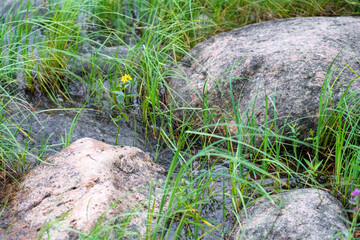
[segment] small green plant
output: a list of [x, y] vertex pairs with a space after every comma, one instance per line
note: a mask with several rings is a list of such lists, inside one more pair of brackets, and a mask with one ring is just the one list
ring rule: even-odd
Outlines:
[[[115, 111], [116, 116], [111, 118], [113, 121], [118, 123], [123, 119], [127, 120], [125, 122], [129, 122], [128, 114], [126, 110], [128, 108], [132, 107], [137, 106], [137, 104], [133, 104], [130, 102], [132, 97], [133, 98], [138, 96], [139, 95], [132, 93], [131, 93], [135, 80], [133, 80], [129, 74], [124, 74], [121, 79], [121, 81], [115, 88], [110, 91], [113, 95], [113, 100], [115, 104], [113, 105], [112, 110], [116, 110]], [[115, 145], [117, 145], [119, 132], [120, 132], [120, 124], [118, 124], [118, 128], [115, 141]]]
[[121, 83], [116, 87], [110, 91], [113, 95], [113, 99], [115, 103], [116, 104], [112, 107], [119, 111], [117, 112], [118, 116], [113, 118], [114, 121], [119, 121], [124, 118], [128, 123], [128, 117], [125, 109], [136, 105], [130, 104], [130, 99], [134, 97], [137, 97], [137, 94], [130, 93], [131, 88], [135, 81], [132, 79], [130, 75], [126, 74], [124, 75], [123, 75], [121, 79]]
[[69, 146], [71, 142], [72, 136], [74, 132], [76, 125], [81, 114], [84, 108], [83, 108], [79, 110], [75, 116], [71, 124], [70, 128], [68, 132], [67, 131], [66, 127], [65, 126], [64, 133], [64, 137], [60, 135], [62, 144], [62, 148], [65, 148]]

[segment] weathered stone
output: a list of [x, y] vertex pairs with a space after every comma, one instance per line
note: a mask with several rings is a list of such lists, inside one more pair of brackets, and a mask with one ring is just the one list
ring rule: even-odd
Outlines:
[[[183, 58], [175, 69], [173, 77], [168, 80], [168, 84], [171, 90], [166, 95], [166, 104], [181, 107], [204, 108], [203, 99], [207, 98], [207, 108], [216, 108], [220, 116], [214, 118], [215, 122], [222, 116], [234, 122], [232, 114], [236, 108], [246, 124], [250, 119], [254, 119], [259, 126], [264, 126], [266, 111], [264, 98], [269, 97], [268, 106], [268, 121], [274, 120], [274, 112], [277, 118], [277, 127], [281, 128], [291, 121], [298, 120], [300, 139], [307, 137], [310, 129], [316, 130], [320, 93], [324, 80], [333, 61], [333, 73], [330, 77], [329, 86], [333, 83], [339, 72], [343, 71], [334, 85], [333, 98], [335, 107], [338, 102], [342, 93], [356, 75], [346, 64], [359, 73], [359, 62], [354, 56], [360, 56], [360, 18], [354, 17], [313, 17], [309, 18], [296, 18], [271, 21], [250, 25], [228, 32], [217, 35], [199, 44], [191, 50], [189, 55]], [[349, 92], [360, 89], [360, 82], [357, 78], [349, 88]], [[231, 100], [230, 87], [230, 78], [235, 101], [239, 106], [234, 108]], [[183, 119], [184, 110], [179, 110], [174, 112], [179, 119]]]
[[152, 199], [156, 198], [154, 208], [156, 213], [161, 197], [158, 184], [164, 179], [163, 169], [151, 161], [149, 157], [140, 149], [132, 147], [115, 147], [93, 139], [85, 138], [75, 142], [49, 160], [49, 164], [41, 164], [27, 175], [22, 187], [16, 198], [10, 204], [0, 222], [0, 239], [37, 239], [42, 230], [49, 223], [59, 222], [58, 224], [50, 227], [49, 231], [44, 232], [43, 238], [58, 239], [72, 239], [77, 238], [77, 233], [60, 226], [65, 226], [85, 233], [89, 232], [95, 225], [100, 217], [104, 217], [104, 221], [114, 218], [120, 214], [125, 215], [135, 209], [135, 214], [127, 228], [144, 236], [146, 228], [147, 207], [151, 181], [153, 194]]
[[271, 196], [271, 201], [267, 198], [263, 198], [247, 209], [248, 219], [243, 213], [240, 220], [242, 225], [237, 231], [236, 239], [250, 240], [267, 239], [286, 240], [284, 239], [311, 240], [340, 239], [346, 239], [348, 232], [345, 221], [346, 217], [341, 204], [338, 200], [328, 193], [324, 191], [315, 189], [299, 189]]

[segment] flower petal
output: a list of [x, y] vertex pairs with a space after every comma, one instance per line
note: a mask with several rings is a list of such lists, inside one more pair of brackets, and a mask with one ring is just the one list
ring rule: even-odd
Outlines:
[[356, 188], [355, 188], [353, 192], [352, 191], [351, 196], [355, 196], [360, 194], [360, 190]]

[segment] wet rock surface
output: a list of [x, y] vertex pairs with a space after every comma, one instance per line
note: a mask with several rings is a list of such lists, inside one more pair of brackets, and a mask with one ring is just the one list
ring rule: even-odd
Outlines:
[[336, 239], [346, 239], [348, 230], [345, 221], [346, 217], [341, 203], [335, 198], [328, 193], [324, 191], [316, 189], [299, 189], [271, 196], [271, 200], [264, 198], [257, 202], [252, 206], [247, 209], [248, 218], [243, 214], [241, 218], [241, 228], [238, 228], [235, 239], [270, 239], [299, 239], [313, 240]]
[[[125, 215], [133, 210], [137, 209], [136, 213], [132, 218], [128, 229], [138, 233], [144, 236], [146, 229], [147, 206], [150, 190], [150, 182], [152, 185], [155, 201], [155, 214], [161, 199], [160, 186], [165, 177], [164, 169], [151, 161], [150, 157], [138, 148], [130, 147], [120, 147], [112, 146], [90, 138], [85, 138], [77, 141], [50, 159], [47, 164], [42, 164], [30, 172], [26, 177], [16, 198], [11, 201], [0, 221], [0, 239], [37, 239], [40, 234], [44, 234], [43, 238], [51, 237], [51, 239], [76, 239], [77, 233], [60, 226], [66, 226], [84, 232], [89, 232], [95, 225], [100, 217], [104, 217], [103, 221], [108, 220], [117, 216], [121, 213]], [[43, 232], [41, 229], [51, 222], [58, 224], [50, 227], [48, 231]]]
[[[175, 69], [174, 76], [167, 81], [172, 91], [168, 92], [166, 98], [167, 104], [182, 107], [203, 108], [203, 99], [207, 98], [207, 107], [215, 109], [220, 116], [233, 120], [231, 113], [237, 108], [241, 116], [245, 117], [245, 123], [254, 118], [259, 126], [264, 124], [266, 112], [265, 98], [269, 97], [267, 114], [269, 122], [273, 119], [276, 112], [277, 125], [280, 129], [291, 121], [298, 120], [300, 138], [304, 139], [308, 134], [310, 129], [316, 129], [318, 111], [321, 88], [333, 61], [333, 73], [329, 75], [329, 87], [333, 84], [339, 73], [341, 74], [334, 84], [333, 93], [333, 100], [335, 107], [346, 88], [356, 75], [346, 64], [352, 67], [354, 71], [359, 72], [359, 63], [355, 57], [360, 55], [360, 44], [358, 40], [360, 36], [360, 18], [354, 17], [312, 17], [308, 18], [296, 18], [271, 21], [250, 25], [228, 32], [217, 35], [199, 44], [190, 51], [190, 55], [183, 58]], [[349, 88], [349, 92], [360, 89], [360, 82], [357, 78]], [[234, 107], [231, 100], [230, 87], [230, 79], [235, 100], [239, 105]], [[175, 114], [182, 120], [183, 110], [178, 110]], [[205, 88], [206, 98], [203, 93]]]
[[[14, 126], [13, 134], [17, 131], [16, 137], [20, 143], [27, 144], [27, 149], [31, 151], [37, 156], [48, 157], [64, 148], [66, 142], [69, 144], [81, 138], [92, 138], [108, 144], [125, 146], [138, 147], [149, 155], [158, 163], [166, 168], [170, 165], [174, 153], [155, 137], [149, 137], [145, 127], [142, 122], [138, 120], [138, 116], [129, 114], [129, 123], [124, 120], [117, 121], [112, 121], [110, 116], [90, 106], [86, 107], [82, 110], [82, 104], [78, 103], [68, 108], [59, 107], [45, 99], [39, 104], [34, 101], [30, 104], [25, 101], [16, 105], [12, 104], [8, 106], [9, 115], [9, 119], [18, 126], [22, 128], [23, 132], [19, 132]], [[79, 85], [73, 90], [81, 95], [81, 85]], [[87, 97], [86, 89], [83, 88], [85, 97]], [[79, 97], [80, 101], [84, 101], [80, 95]], [[33, 164], [38, 164], [35, 159]], [[68, 103], [64, 99], [64, 105]]]

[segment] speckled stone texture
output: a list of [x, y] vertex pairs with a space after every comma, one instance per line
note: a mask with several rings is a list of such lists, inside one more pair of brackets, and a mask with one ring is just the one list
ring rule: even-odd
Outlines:
[[240, 220], [242, 225], [238, 229], [235, 239], [248, 240], [257, 240], [261, 239], [272, 240], [312, 240], [347, 239], [348, 229], [344, 220], [346, 217], [341, 204], [338, 200], [328, 193], [324, 191], [315, 189], [299, 189], [271, 196], [271, 201], [267, 198], [262, 199], [247, 209], [248, 218], [243, 214]]
[[[232, 114], [236, 108], [246, 123], [252, 118], [256, 120], [257, 124], [263, 126], [266, 113], [265, 106], [265, 97], [269, 97], [268, 106], [268, 121], [274, 120], [274, 112], [277, 116], [277, 125], [280, 129], [291, 121], [298, 120], [300, 139], [309, 136], [310, 128], [316, 129], [320, 94], [323, 83], [330, 66], [338, 54], [333, 66], [334, 73], [330, 76], [330, 86], [340, 71], [343, 71], [335, 83], [333, 91], [333, 100], [335, 107], [343, 91], [356, 76], [346, 64], [359, 74], [359, 61], [355, 58], [360, 56], [360, 18], [354, 17], [311, 17], [309, 18], [294, 18], [270, 21], [251, 25], [217, 35], [199, 44], [190, 51], [190, 55], [183, 58], [174, 69], [174, 75], [167, 81], [170, 89], [166, 94], [166, 103], [173, 106], [184, 107], [203, 108], [203, 100], [206, 94], [208, 99], [207, 107], [216, 109], [219, 116], [214, 118], [215, 122], [221, 117], [228, 118], [230, 122], [234, 120]], [[360, 82], [357, 78], [350, 87], [349, 92], [360, 89]], [[235, 101], [240, 103], [234, 108], [231, 100], [230, 87], [230, 78]], [[184, 110], [179, 110], [174, 113], [179, 119], [183, 119]]]
[[27, 175], [23, 183], [21, 190], [8, 206], [0, 221], [0, 239], [19, 240], [37, 239], [42, 229], [46, 224], [58, 219], [58, 225], [50, 228], [49, 233], [45, 231], [42, 239], [78, 239], [77, 232], [66, 230], [63, 226], [87, 233], [94, 227], [100, 217], [104, 217], [103, 221], [121, 215], [125, 216], [133, 210], [135, 214], [131, 219], [128, 229], [144, 236], [146, 229], [147, 207], [151, 182], [153, 182], [152, 199], [156, 198], [154, 208], [156, 214], [161, 198], [161, 193], [159, 185], [165, 179], [164, 170], [153, 162], [144, 152], [137, 148], [112, 146], [99, 141], [88, 138], [83, 138], [75, 142], [49, 160], [49, 164], [41, 164]]

